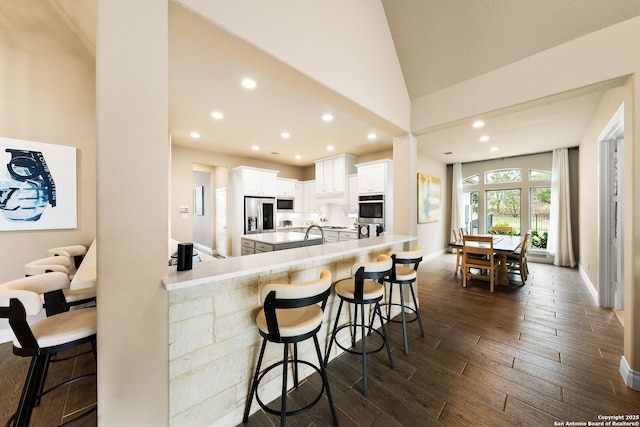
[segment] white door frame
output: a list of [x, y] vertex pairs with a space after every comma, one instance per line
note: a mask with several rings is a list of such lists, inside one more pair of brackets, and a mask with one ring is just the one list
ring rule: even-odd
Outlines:
[[[598, 222], [598, 302], [601, 307], [624, 309], [623, 293], [623, 249], [622, 214], [623, 210], [622, 183], [623, 146], [624, 130], [624, 104], [622, 104], [613, 116], [598, 138], [599, 154]], [[617, 153], [617, 159], [612, 160], [612, 153]], [[616, 230], [611, 224], [617, 224]], [[618, 164], [617, 171], [613, 165]], [[617, 188], [613, 190], [615, 183]]]

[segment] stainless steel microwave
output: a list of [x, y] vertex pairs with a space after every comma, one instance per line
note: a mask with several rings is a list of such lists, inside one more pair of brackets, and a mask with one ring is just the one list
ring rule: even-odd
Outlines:
[[294, 199], [292, 198], [278, 198], [276, 202], [277, 204], [277, 210], [280, 211], [294, 211]]

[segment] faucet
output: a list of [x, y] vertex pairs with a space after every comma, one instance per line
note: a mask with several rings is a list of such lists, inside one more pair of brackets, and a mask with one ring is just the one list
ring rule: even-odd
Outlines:
[[312, 224], [307, 229], [304, 238], [304, 240], [308, 240], [309, 233], [312, 228], [318, 228], [320, 231], [322, 240], [322, 244], [324, 244], [324, 231], [322, 227], [318, 225]]

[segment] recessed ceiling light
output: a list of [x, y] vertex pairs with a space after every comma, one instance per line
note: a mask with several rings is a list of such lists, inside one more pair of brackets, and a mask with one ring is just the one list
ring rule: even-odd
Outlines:
[[333, 116], [331, 114], [327, 113], [322, 116], [322, 120], [326, 122], [329, 122], [333, 120]]
[[282, 132], [281, 135], [282, 138], [286, 138], [284, 139], [290, 138], [291, 134], [290, 136], [290, 133], [286, 132]]
[[495, 147], [491, 147], [490, 150], [491, 151], [493, 151], [494, 152], [499, 150], [499, 148], [494, 146]]
[[299, 155], [295, 155], [295, 159], [297, 160], [301, 160], [302, 156], [298, 154]]
[[198, 139], [196, 138], [200, 138], [200, 134], [197, 132], [191, 132], [190, 134], [191, 138]]
[[334, 146], [330, 145], [325, 148], [329, 151], [333, 151], [334, 150]]
[[211, 117], [217, 120], [219, 120], [223, 118], [224, 116], [221, 112], [215, 111], [211, 113]]
[[489, 136], [485, 135], [483, 136], [482, 136], [478, 139], [482, 142], [485, 142], [489, 140], [490, 138]]
[[477, 120], [479, 121], [476, 121], [471, 125], [475, 128], [482, 128], [485, 124], [485, 122], [481, 120]]
[[246, 78], [241, 81], [242, 86], [248, 89], [252, 89], [256, 88], [257, 84], [256, 83], [253, 79], [249, 78]]
[[260, 147], [256, 145], [252, 145], [254, 146], [251, 146], [251, 150], [254, 151], [259, 151], [260, 149]]
[[376, 139], [377, 135], [374, 133], [369, 133], [367, 137], [369, 140], [373, 140]]

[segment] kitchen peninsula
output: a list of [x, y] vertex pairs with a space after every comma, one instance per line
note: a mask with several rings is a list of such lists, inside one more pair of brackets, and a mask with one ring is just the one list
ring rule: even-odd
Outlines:
[[[358, 261], [373, 260], [378, 254], [396, 250], [407, 250], [417, 239], [411, 236], [386, 235], [367, 239], [360, 239], [209, 261], [196, 264], [192, 270], [178, 272], [173, 266], [162, 283], [169, 294], [169, 339], [170, 425], [236, 425], [241, 423], [246, 398], [248, 394], [250, 376], [257, 360], [259, 336], [254, 320], [260, 308], [259, 291], [265, 285], [271, 283], [299, 283], [317, 279], [322, 270], [329, 269], [333, 282], [352, 276], [352, 265]], [[332, 295], [328, 301], [325, 318], [319, 337], [322, 348], [329, 335], [330, 325], [335, 319], [338, 303]], [[276, 376], [273, 380], [263, 382], [265, 400], [279, 396], [280, 378]], [[302, 358], [315, 359], [313, 345], [301, 344], [298, 350]], [[265, 364], [269, 364], [280, 358], [280, 352], [270, 352], [268, 345]], [[311, 373], [301, 365], [301, 377]], [[336, 349], [331, 353], [331, 359], [338, 354]]]
[[297, 248], [323, 244], [322, 235], [312, 234], [305, 235], [305, 233], [290, 231], [276, 231], [278, 232], [252, 234], [244, 235], [241, 239], [242, 255], [247, 255], [265, 252], [278, 251], [288, 249]]

